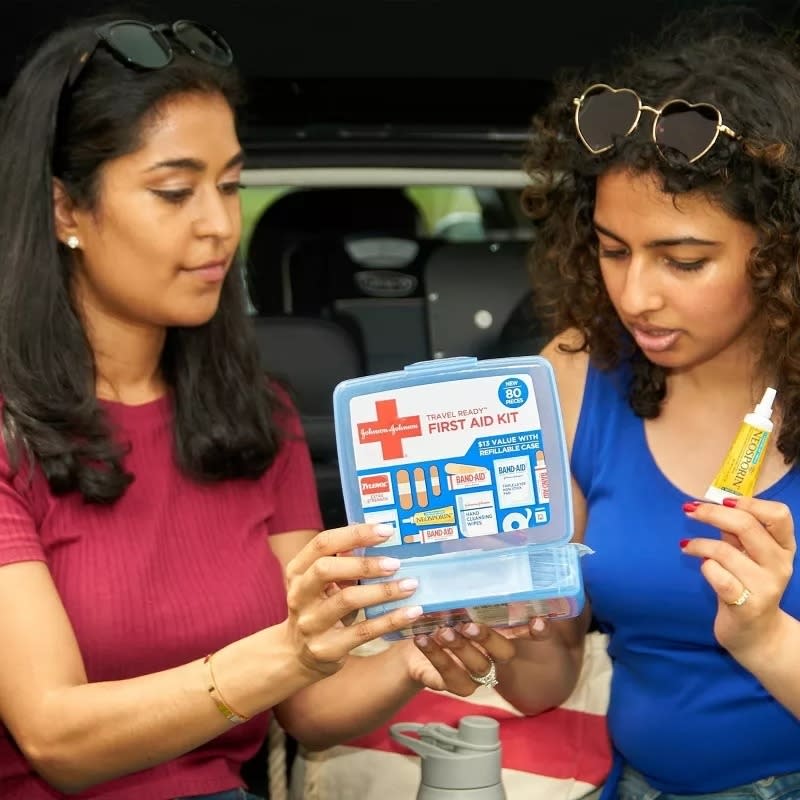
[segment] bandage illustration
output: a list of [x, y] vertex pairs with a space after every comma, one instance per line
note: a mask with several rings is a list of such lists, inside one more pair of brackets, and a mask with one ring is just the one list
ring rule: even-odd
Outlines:
[[410, 480], [410, 476], [408, 470], [401, 469], [397, 471], [396, 477], [397, 483], [397, 488], [398, 502], [401, 509], [406, 510], [410, 509], [413, 505], [413, 499]]
[[406, 543], [433, 543], [448, 540], [458, 539], [458, 528], [454, 525], [442, 525], [444, 526], [429, 527], [421, 530], [414, 534], [405, 535], [402, 540]]
[[435, 497], [441, 495], [441, 487], [438, 466], [432, 465], [430, 468], [430, 478], [431, 494]]
[[536, 450], [534, 470], [534, 475], [539, 503], [546, 504], [550, 503], [549, 494], [549, 477], [543, 450]]
[[465, 464], [464, 464], [450, 462], [445, 465], [444, 469], [447, 474], [469, 474], [483, 469], [483, 467]]
[[444, 468], [447, 478], [447, 484], [449, 488], [454, 490], [473, 487], [474, 486], [484, 486], [491, 485], [491, 474], [485, 467], [450, 462], [446, 464]]
[[425, 479], [425, 470], [421, 467], [416, 467], [413, 472], [415, 494], [416, 492], [417, 505], [424, 508], [428, 505], [428, 491]]

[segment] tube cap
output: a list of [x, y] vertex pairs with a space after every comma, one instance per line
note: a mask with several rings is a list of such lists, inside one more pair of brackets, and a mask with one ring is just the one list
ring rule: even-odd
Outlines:
[[761, 400], [756, 406], [754, 410], [754, 413], [767, 419], [771, 418], [773, 402], [776, 396], [776, 389], [771, 387], [767, 387]]

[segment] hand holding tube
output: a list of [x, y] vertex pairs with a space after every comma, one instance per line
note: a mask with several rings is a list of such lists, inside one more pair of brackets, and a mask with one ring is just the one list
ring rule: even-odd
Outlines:
[[715, 638], [741, 663], [746, 664], [754, 650], [776, 630], [782, 616], [780, 603], [792, 573], [796, 544], [793, 519], [787, 505], [772, 501], [744, 497], [736, 499], [726, 499], [723, 506], [710, 503], [687, 503], [683, 509], [692, 518], [717, 527], [725, 534], [722, 539], [700, 538], [680, 542], [684, 553], [703, 558], [702, 573], [718, 596], [718, 609], [714, 625]]

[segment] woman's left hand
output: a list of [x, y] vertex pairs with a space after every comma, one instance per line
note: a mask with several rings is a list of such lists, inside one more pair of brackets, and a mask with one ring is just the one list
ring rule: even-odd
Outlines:
[[[471, 695], [481, 684], [473, 676], [485, 677], [496, 664], [507, 663], [515, 654], [515, 643], [496, 630], [469, 622], [466, 626], [441, 627], [430, 635], [419, 635], [405, 643], [409, 676], [415, 681], [431, 689], [450, 692], [463, 697]], [[464, 636], [465, 632], [473, 636]]]
[[746, 497], [726, 501], [725, 507], [712, 503], [691, 503], [683, 507], [690, 518], [717, 527], [722, 533], [721, 539], [695, 538], [681, 543], [683, 552], [703, 559], [701, 571], [718, 596], [718, 608], [713, 630], [717, 641], [739, 661], [775, 631], [782, 614], [779, 605], [792, 574], [796, 544], [793, 519], [789, 508], [782, 503]]

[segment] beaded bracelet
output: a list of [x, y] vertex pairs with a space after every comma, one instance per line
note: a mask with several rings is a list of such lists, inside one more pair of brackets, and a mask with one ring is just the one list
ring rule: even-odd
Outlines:
[[209, 695], [214, 702], [219, 711], [225, 716], [227, 720], [235, 724], [239, 724], [248, 721], [250, 718], [235, 711], [224, 699], [217, 686], [212, 664], [212, 659], [213, 653], [206, 655], [203, 663], [207, 665], [208, 671], [208, 683], [207, 690]]

